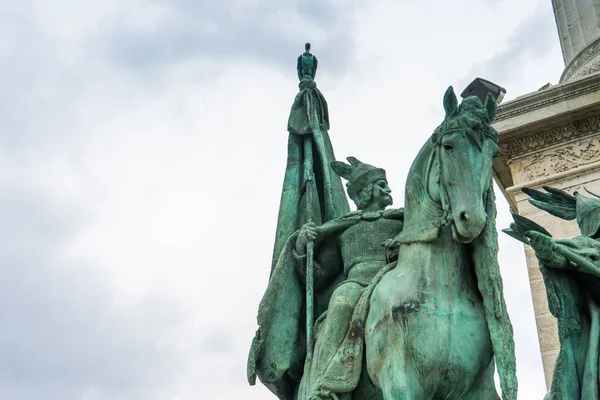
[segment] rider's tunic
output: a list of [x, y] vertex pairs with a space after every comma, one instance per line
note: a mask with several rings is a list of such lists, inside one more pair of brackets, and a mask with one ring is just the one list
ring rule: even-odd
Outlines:
[[344, 270], [347, 277], [346, 281], [350, 281], [358, 283], [362, 286], [366, 286], [377, 273], [388, 261], [386, 250], [383, 244], [386, 240], [394, 238], [402, 229], [402, 221], [397, 219], [393, 219], [386, 217], [382, 211], [375, 213], [363, 213], [361, 216], [361, 221], [342, 232], [340, 236], [340, 241]]

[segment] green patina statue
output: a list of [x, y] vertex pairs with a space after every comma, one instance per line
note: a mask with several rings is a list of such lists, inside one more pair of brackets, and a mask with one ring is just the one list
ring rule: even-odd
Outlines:
[[531, 197], [530, 201], [534, 206], [562, 219], [569, 220], [576, 219], [582, 235], [570, 239], [554, 240], [544, 228], [521, 216], [514, 215], [515, 222], [505, 232], [531, 246], [535, 251], [544, 278], [550, 312], [557, 318], [559, 337], [561, 348], [556, 362], [550, 391], [546, 398], [555, 400], [564, 399], [583, 400], [600, 398], [600, 236], [600, 200], [578, 194], [571, 195], [561, 190], [544, 186], [545, 192], [524, 187], [523, 191]]
[[[382, 268], [394, 258], [394, 251], [385, 246], [402, 230], [403, 209], [386, 209], [392, 202], [385, 171], [349, 157], [350, 165], [339, 162], [332, 163], [336, 173], [348, 180], [347, 187], [348, 195], [355, 203], [358, 210], [318, 227], [307, 225], [301, 229], [296, 242], [295, 253], [301, 276], [305, 274], [304, 249], [309, 240], [315, 240], [317, 244], [315, 256], [315, 282], [339, 282], [328, 301], [328, 306], [317, 312], [326, 311], [316, 322], [316, 343], [312, 365], [306, 365], [300, 397], [313, 400], [339, 398], [348, 399], [359, 383], [363, 361], [359, 356], [351, 362], [338, 354], [344, 348], [343, 343], [346, 337], [355, 308], [364, 290]], [[360, 388], [361, 395], [365, 398], [380, 398], [380, 391], [365, 377]]]
[[366, 361], [371, 379], [381, 389], [385, 400], [430, 399], [499, 399], [494, 383], [494, 363], [498, 368], [503, 400], [517, 399], [516, 366], [512, 328], [503, 298], [503, 287], [497, 260], [498, 245], [495, 225], [496, 209], [491, 177], [493, 158], [499, 153], [497, 133], [491, 126], [496, 110], [496, 102], [490, 93], [483, 105], [477, 97], [468, 97], [459, 105], [451, 86], [444, 96], [445, 119], [422, 148], [409, 171], [406, 185], [404, 229], [394, 240], [400, 245], [397, 264], [386, 273], [384, 269], [369, 286], [359, 302], [369, 306], [366, 324], [362, 315], [356, 315], [351, 324], [349, 335], [354, 340], [346, 353], [356, 355], [359, 348], [356, 344], [364, 331]]
[[[248, 379], [253, 385], [257, 376], [280, 400], [318, 400], [499, 399], [494, 383], [494, 368], [497, 364], [504, 400], [516, 400], [517, 388], [512, 327], [506, 311], [497, 257], [496, 213], [491, 174], [493, 158], [498, 154], [497, 135], [491, 124], [496, 112], [496, 102], [490, 94], [483, 105], [479, 98], [468, 97], [460, 105], [451, 87], [444, 96], [445, 119], [420, 151], [411, 168], [406, 185], [405, 209], [387, 209], [392, 200], [385, 171], [349, 156], [348, 163], [333, 162], [333, 152], [325, 130], [329, 127], [326, 103], [310, 76], [304, 76], [288, 122], [290, 142], [271, 276], [258, 313], [259, 328], [252, 344], [248, 364]], [[349, 213], [339, 175], [347, 180], [347, 193], [358, 209]]]
[[315, 295], [313, 252], [315, 244], [311, 241], [307, 246], [308, 260], [308, 282], [304, 282], [298, 274], [292, 252], [299, 229], [307, 223], [321, 225], [349, 213], [349, 207], [340, 178], [333, 170], [332, 163], [335, 158], [328, 133], [329, 121], [327, 102], [316, 86], [312, 76], [305, 75], [299, 84], [299, 91], [293, 103], [288, 122], [288, 156], [282, 191], [268, 288], [260, 304], [258, 318], [259, 328], [252, 343], [248, 360], [248, 377], [250, 384], [254, 384], [257, 377], [281, 399], [295, 399], [302, 374], [305, 358], [310, 358], [314, 341], [312, 330], [315, 312], [322, 308], [321, 303], [327, 304], [327, 290], [323, 296], [319, 290]]
[[[346, 336], [354, 309], [364, 289], [375, 276], [394, 256], [394, 250], [385, 247], [402, 229], [403, 210], [399, 209], [384, 210], [393, 203], [385, 172], [349, 156], [350, 165], [339, 162], [332, 163], [334, 170], [348, 180], [347, 187], [349, 195], [359, 210], [317, 226], [313, 223], [307, 223], [287, 241], [278, 261], [274, 276], [285, 270], [295, 271], [293, 287], [304, 287], [306, 280], [306, 249], [309, 242], [315, 243], [314, 262], [315, 316], [320, 316], [315, 322], [315, 343], [313, 362], [304, 361], [305, 351], [296, 346], [304, 341], [286, 339], [277, 349], [277, 355], [288, 354], [292, 360], [281, 364], [268, 362], [269, 350], [265, 351], [257, 364], [259, 377], [281, 399], [331, 399], [334, 394], [343, 399], [346, 394], [351, 394], [358, 384], [346, 361], [342, 361], [336, 356]], [[281, 338], [281, 325], [271, 325], [266, 321], [277, 318], [276, 313], [290, 314], [290, 280], [281, 285], [272, 280], [259, 309], [259, 321], [263, 321], [263, 338]], [[300, 309], [295, 309], [297, 331], [292, 334], [297, 335], [302, 329]], [[380, 393], [367, 379], [368, 384], [360, 388], [367, 393]], [[282, 371], [281, 366], [295, 365], [298, 369], [295, 373]], [[328, 378], [330, 369], [336, 369], [334, 381]], [[298, 379], [284, 383], [284, 379], [294, 374]], [[294, 304], [299, 305], [300, 290], [296, 292]]]

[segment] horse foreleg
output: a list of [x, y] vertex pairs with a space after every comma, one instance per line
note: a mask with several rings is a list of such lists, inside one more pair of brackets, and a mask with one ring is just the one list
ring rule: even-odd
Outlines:
[[467, 394], [458, 398], [461, 400], [500, 400], [500, 396], [498, 394], [495, 386], [494, 377], [495, 365], [493, 360], [489, 365], [480, 375]]
[[382, 391], [384, 400], [423, 400], [423, 395], [419, 384], [405, 374], [402, 376], [397, 376], [394, 382], [387, 383], [382, 386]]
[[[373, 363], [379, 364], [379, 368], [369, 368], [372, 379], [382, 391], [384, 400], [419, 400], [423, 399], [423, 388], [418, 378], [417, 373], [413, 366], [414, 362], [409, 359], [410, 357], [407, 352], [403, 338], [396, 338], [392, 340], [388, 338], [383, 341], [388, 345], [374, 347], [381, 350], [376, 354], [368, 354], [368, 361], [374, 365]], [[369, 353], [369, 348], [367, 345], [367, 353]]]
[[424, 400], [420, 390], [415, 390], [415, 387], [406, 387], [408, 386], [400, 387], [392, 385], [386, 385], [382, 389], [383, 396], [384, 400]]

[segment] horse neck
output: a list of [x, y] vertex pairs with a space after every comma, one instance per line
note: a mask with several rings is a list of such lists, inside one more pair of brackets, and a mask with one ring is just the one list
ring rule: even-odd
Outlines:
[[441, 203], [435, 201], [429, 192], [429, 180], [434, 178], [430, 175], [434, 173], [434, 147], [429, 139], [421, 149], [410, 168], [405, 188], [405, 214], [404, 229], [410, 229], [424, 224], [429, 221], [441, 218], [444, 214]]
[[[443, 298], [444, 294], [453, 293], [458, 296], [457, 292], [466, 287], [470, 293], [475, 290], [476, 286], [472, 266], [471, 250], [473, 245], [460, 243], [454, 240], [450, 225], [445, 225], [435, 231], [438, 236], [433, 237], [417, 232], [414, 237], [428, 240], [417, 240], [411, 244], [403, 245], [400, 250], [399, 264], [408, 265], [420, 265], [413, 270], [415, 274], [421, 275], [423, 279], [416, 280], [422, 285], [434, 291]], [[435, 201], [429, 192], [429, 181], [435, 178], [436, 167], [434, 163], [435, 154], [433, 144], [429, 140], [422, 148], [412, 164], [406, 184], [405, 201], [405, 218], [403, 231], [424, 232], [428, 229], [431, 234], [432, 222], [439, 222], [443, 220], [445, 215], [440, 201]], [[446, 283], [440, 286], [440, 282]]]

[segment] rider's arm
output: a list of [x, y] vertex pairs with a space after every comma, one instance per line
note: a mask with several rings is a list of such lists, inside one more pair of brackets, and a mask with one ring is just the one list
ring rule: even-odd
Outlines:
[[[316, 244], [313, 256], [313, 273], [314, 283], [316, 288], [324, 287], [343, 272], [343, 267], [336, 236], [334, 235], [327, 238], [323, 238]], [[306, 278], [306, 262], [307, 260], [306, 249], [300, 249], [296, 248], [291, 251], [295, 261], [297, 273], [304, 282]]]

